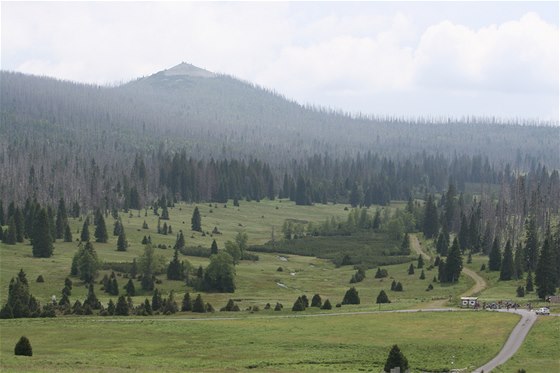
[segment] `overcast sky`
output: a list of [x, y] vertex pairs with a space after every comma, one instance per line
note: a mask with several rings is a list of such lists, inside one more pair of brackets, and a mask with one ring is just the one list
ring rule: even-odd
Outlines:
[[171, 67], [184, 61], [209, 70], [228, 74], [265, 86], [300, 102], [371, 114], [440, 116], [489, 115], [559, 120], [559, 2], [455, 2], [433, 3], [413, 2], [305, 3], [257, 2], [243, 3], [175, 2], [169, 3], [133, 2], [57, 3], [1, 2], [1, 69], [56, 77], [77, 81], [103, 84], [126, 81]]

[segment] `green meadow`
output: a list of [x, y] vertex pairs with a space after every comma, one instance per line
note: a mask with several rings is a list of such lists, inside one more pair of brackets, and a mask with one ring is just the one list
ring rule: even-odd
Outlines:
[[[444, 312], [438, 313], [418, 312], [403, 314], [387, 313], [314, 317], [268, 317], [273, 311], [248, 318], [229, 320], [212, 319], [192, 320], [179, 317], [114, 319], [108, 318], [69, 317], [64, 319], [0, 320], [2, 338], [1, 347], [1, 371], [6, 372], [67, 372], [79, 370], [85, 372], [173, 372], [254, 371], [279, 372], [316, 371], [381, 372], [391, 345], [398, 344], [415, 371], [423, 369], [435, 371], [452, 368], [475, 368], [493, 357], [499, 350], [518, 319], [517, 315], [486, 312]], [[13, 356], [13, 346], [22, 334], [30, 339], [33, 349], [33, 358]]]
[[[236, 290], [234, 294], [204, 293], [203, 298], [218, 310], [231, 298], [240, 306], [241, 312], [199, 314], [180, 312], [171, 316], [156, 315], [146, 318], [136, 316], [121, 318], [107, 317], [61, 316], [54, 319], [0, 320], [1, 344], [0, 371], [58, 372], [82, 370], [96, 372], [151, 371], [241, 371], [246, 370], [274, 372], [291, 371], [380, 371], [392, 344], [399, 344], [415, 370], [423, 369], [435, 371], [454, 367], [471, 369], [483, 364], [498, 352], [517, 320], [518, 316], [485, 312], [387, 313], [383, 311], [459, 305], [459, 295], [469, 291], [475, 282], [465, 275], [454, 285], [433, 282], [438, 270], [428, 268], [434, 257], [431, 243], [418, 234], [420, 248], [433, 258], [425, 260], [424, 279], [420, 279], [421, 269], [416, 268], [414, 274], [408, 274], [410, 262], [416, 266], [418, 254], [413, 250], [409, 262], [382, 266], [388, 273], [388, 278], [374, 279], [376, 268], [367, 269], [365, 280], [352, 285], [349, 280], [356, 271], [352, 266], [336, 267], [330, 259], [284, 253], [258, 252], [259, 261], [241, 261], [236, 267]], [[121, 214], [129, 246], [126, 252], [116, 252], [117, 237], [112, 236], [114, 220], [110, 215], [105, 218], [110, 238], [107, 244], [93, 243], [99, 258], [104, 263], [130, 262], [143, 253], [142, 237], [150, 235], [154, 246], [168, 246], [155, 251], [170, 261], [177, 232], [184, 231], [187, 246], [210, 247], [212, 240], [216, 240], [220, 249], [240, 231], [248, 233], [249, 245], [263, 245], [273, 237], [277, 240], [282, 238], [281, 226], [286, 219], [317, 223], [333, 216], [346, 221], [350, 206], [334, 205], [299, 206], [287, 200], [242, 202], [238, 208], [230, 204], [199, 204], [204, 234], [190, 231], [190, 222], [195, 205], [179, 204], [169, 209], [172, 234], [157, 234], [157, 218], [150, 209]], [[77, 248], [82, 219], [70, 219], [74, 243], [55, 242], [54, 256], [47, 259], [32, 258], [29, 242], [13, 245], [0, 244], [0, 301], [4, 304], [10, 279], [22, 268], [27, 274], [31, 292], [41, 303], [48, 302], [53, 294], [59, 298]], [[485, 278], [489, 286], [480, 296], [485, 299], [511, 299], [505, 295], [514, 294], [517, 282], [499, 283], [496, 274], [478, 271], [485, 258], [476, 256], [468, 266]], [[310, 299], [316, 293], [333, 305], [333, 310], [308, 309], [300, 313], [291, 311], [294, 301], [303, 293]], [[197, 293], [181, 281], [168, 281], [163, 273], [157, 286], [166, 297], [172, 290], [179, 305], [185, 292]], [[13, 347], [21, 335], [29, 336], [35, 355], [29, 359], [13, 356]], [[359, 305], [336, 307], [351, 286], [357, 288], [361, 301]], [[84, 300], [88, 289], [76, 278], [72, 278], [74, 285], [69, 301]], [[368, 243], [373, 250], [394, 250], [395, 241], [378, 239]], [[209, 258], [181, 256], [195, 268], [209, 264]], [[135, 281], [137, 295], [131, 299], [135, 305], [152, 296], [141, 292], [139, 282]], [[106, 305], [111, 298], [97, 282], [95, 289], [97, 297]], [[392, 303], [377, 305], [375, 300], [381, 290], [385, 290]], [[283, 311], [265, 310], [268, 302], [274, 307], [277, 301], [284, 305]], [[390, 291], [392, 280], [403, 284], [403, 292]], [[128, 279], [116, 273], [121, 292]], [[107, 269], [99, 272], [98, 280], [111, 271]], [[46, 282], [35, 282], [40, 274]], [[149, 229], [141, 228], [145, 220]], [[221, 233], [211, 234], [215, 227]], [[430, 283], [434, 290], [426, 291]]]

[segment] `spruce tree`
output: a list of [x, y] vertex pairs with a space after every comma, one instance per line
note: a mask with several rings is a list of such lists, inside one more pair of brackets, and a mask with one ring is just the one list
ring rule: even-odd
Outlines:
[[80, 238], [81, 242], [87, 242], [90, 240], [89, 225], [89, 220], [90, 219], [86, 218], [82, 227]]
[[523, 262], [524, 258], [523, 249], [521, 243], [519, 242], [516, 247], [515, 253], [514, 264], [514, 278], [517, 279], [521, 279], [523, 275]]
[[179, 261], [178, 254], [178, 249], [175, 249], [172, 261], [169, 264], [167, 268], [167, 279], [172, 280], [181, 280], [184, 278], [183, 269], [182, 263]]
[[124, 295], [121, 295], [118, 299], [115, 309], [115, 313], [113, 313], [117, 316], [128, 316], [130, 311], [129, 308], [128, 302], [126, 300]]
[[317, 307], [321, 308], [322, 303], [321, 298], [319, 294], [315, 294], [312, 298], [311, 303], [311, 307]]
[[446, 282], [457, 282], [463, 268], [463, 265], [458, 240], [456, 236], [449, 251], [449, 253], [445, 267]]
[[68, 224], [67, 217], [67, 213], [64, 200], [63, 198], [60, 198], [57, 211], [56, 220], [56, 238], [59, 239], [63, 238], [66, 225]]
[[125, 229], [121, 229], [121, 230], [118, 237], [117, 244], [117, 251], [121, 251], [122, 252], [127, 250], [128, 244], [124, 230]]
[[295, 312], [301, 311], [305, 311], [306, 307], [301, 297], [302, 296], [298, 297], [294, 303], [293, 308], [292, 306], [292, 311], [297, 311]]
[[431, 239], [437, 234], [439, 227], [437, 208], [433, 200], [433, 196], [429, 195], [425, 205], [424, 220], [423, 232], [426, 238]]
[[555, 295], [557, 280], [555, 266], [555, 262], [552, 250], [550, 246], [550, 239], [548, 236], [544, 241], [535, 273], [535, 281], [538, 297], [544, 300], [546, 296]]
[[385, 372], [389, 372], [393, 369], [399, 367], [401, 372], [406, 372], [409, 367], [408, 362], [406, 358], [402, 353], [397, 345], [393, 345], [392, 349], [390, 350], [389, 355], [385, 364], [384, 369]]
[[162, 306], [163, 301], [160, 293], [158, 289], [156, 288], [153, 293], [152, 298], [152, 308], [154, 311], [158, 311]]
[[94, 235], [96, 239], [96, 242], [102, 243], [106, 243], [108, 240], [108, 235], [106, 227], [105, 220], [103, 216], [100, 212], [97, 218], [97, 223]]
[[532, 292], [534, 289], [533, 278], [531, 270], [530, 269], [527, 275], [526, 284], [525, 288], [526, 292]]
[[184, 295], [182, 303], [181, 311], [185, 311], [184, 312], [188, 311], [192, 311], [192, 303], [189, 292], [186, 292]]
[[446, 237], [446, 232], [442, 231], [441, 231], [438, 236], [436, 245], [436, 249], [437, 253], [443, 256], [447, 256], [448, 252], [449, 244], [449, 239], [450, 238]]
[[64, 230], [64, 242], [72, 242], [73, 239], [70, 227], [68, 223], [67, 223]]
[[358, 291], [354, 288], [356, 287], [352, 287], [346, 292], [342, 302], [343, 306], [345, 304], [360, 304], [360, 298], [358, 294]]
[[192, 309], [193, 312], [201, 313], [205, 313], [206, 312], [206, 308], [203, 300], [201, 294], [198, 294], [193, 304]]
[[498, 237], [497, 236], [494, 240], [489, 256], [488, 269], [491, 271], [499, 271], [501, 266], [501, 258], [500, 245]]
[[24, 240], [24, 218], [20, 208], [18, 206], [15, 211], [14, 218], [15, 223], [16, 227], [16, 241], [19, 242], [23, 242]]
[[16, 236], [17, 235], [14, 217], [13, 216], [8, 219], [8, 227], [5, 233], [4, 232], [4, 236], [3, 243], [11, 245], [15, 245], [17, 241]]
[[195, 207], [191, 220], [191, 227], [192, 231], [202, 232], [201, 221], [201, 216], [198, 207]]
[[408, 232], [404, 235], [400, 248], [400, 254], [403, 255], [409, 255], [410, 253], [410, 238]]
[[47, 258], [52, 256], [54, 248], [53, 245], [53, 240], [51, 235], [51, 231], [49, 227], [48, 217], [45, 209], [41, 209], [36, 220], [35, 226], [33, 231], [32, 246], [33, 257], [38, 257]]
[[376, 304], [391, 303], [385, 291], [383, 290], [381, 290], [376, 299]]
[[321, 309], [325, 310], [329, 310], [333, 308], [332, 307], [331, 303], [329, 299], [326, 299], [322, 306], [321, 305]]
[[31, 356], [33, 355], [32, 348], [30, 342], [28, 338], [24, 336], [22, 336], [15, 346], [14, 350], [14, 354], [20, 356]]
[[530, 216], [527, 220], [525, 225], [526, 231], [525, 257], [525, 270], [535, 271], [537, 265], [538, 253], [538, 236], [536, 219], [534, 216]]
[[114, 236], [119, 236], [121, 232], [123, 229], [121, 221], [118, 219], [116, 219], [114, 224], [113, 235]]
[[408, 275], [410, 275], [414, 274], [414, 267], [412, 263], [411, 263], [408, 269]]
[[211, 255], [214, 255], [218, 253], [218, 246], [216, 240], [213, 240], [212, 244], [211, 245], [211, 250], [210, 248]]
[[422, 269], [424, 265], [424, 260], [422, 255], [420, 254], [418, 258], [417, 268], [420, 269]]
[[514, 263], [512, 247], [510, 240], [507, 240], [506, 246], [504, 250], [503, 259], [501, 263], [500, 276], [500, 280], [507, 281], [513, 279], [515, 270]]
[[185, 239], [182, 230], [180, 230], [178, 235], [177, 236], [176, 242], [174, 248], [175, 249], [179, 250], [185, 247]]
[[135, 289], [134, 282], [130, 278], [125, 286], [126, 295], [129, 296], [135, 296]]
[[112, 316], [115, 314], [115, 305], [112, 299], [110, 299], [107, 308], [107, 313]]
[[420, 279], [422, 280], [425, 279], [425, 274], [423, 269], [421, 272], [421, 274], [419, 278]]

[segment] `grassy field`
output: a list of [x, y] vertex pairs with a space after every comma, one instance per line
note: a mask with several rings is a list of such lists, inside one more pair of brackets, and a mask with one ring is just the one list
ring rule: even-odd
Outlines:
[[[192, 320], [173, 318], [146, 319], [66, 318], [62, 324], [59, 319], [0, 320], [2, 335], [0, 350], [0, 369], [4, 372], [66, 372], [79, 370], [85, 372], [133, 372], [174, 371], [205, 372], [222, 371], [234, 372], [247, 370], [272, 372], [305, 371], [361, 371], [380, 372], [392, 344], [398, 344], [415, 372], [421, 369], [436, 370], [453, 367], [471, 369], [483, 364], [497, 353], [518, 319], [517, 315], [485, 312], [459, 312], [394, 314], [388, 313], [315, 317], [260, 317], [274, 313], [269, 311], [250, 318], [235, 320], [220, 320], [214, 319]], [[30, 339], [34, 353], [32, 358], [13, 356], [13, 347], [22, 334]]]
[[520, 350], [505, 364], [497, 368], [495, 372], [515, 372], [519, 369], [524, 369], [528, 372], [560, 372], [560, 358], [559, 354], [560, 348], [560, 318], [544, 316], [539, 318], [529, 333], [527, 338]]
[[[330, 300], [333, 305], [341, 301], [345, 292], [350, 286], [349, 281], [355, 270], [350, 266], [335, 268], [330, 261], [312, 257], [259, 253], [260, 260], [256, 262], [242, 261], [236, 268], [237, 291], [233, 294], [208, 294], [203, 297], [217, 308], [223, 307], [229, 298], [235, 298], [242, 308], [257, 305], [262, 309], [266, 303], [280, 302], [289, 308], [299, 295], [305, 294], [310, 298], [316, 293]], [[348, 213], [343, 205], [296, 206], [290, 201], [262, 201], [249, 203], [241, 202], [240, 208], [217, 206], [200, 205], [204, 230], [211, 232], [215, 225], [223, 234], [203, 237], [197, 232], [191, 239], [190, 220], [194, 206], [181, 204], [171, 209], [169, 223], [177, 233], [180, 226], [185, 231], [187, 244], [209, 247], [214, 237], [222, 248], [225, 241], [232, 239], [241, 228], [249, 234], [249, 244], [260, 244], [270, 239], [271, 226], [280, 227], [286, 218], [317, 222], [322, 222], [327, 216], [335, 216], [345, 219]], [[71, 259], [76, 251], [77, 244], [56, 242], [54, 256], [47, 259], [32, 258], [30, 244], [18, 244], [14, 246], [0, 244], [0, 302], [4, 301], [9, 281], [22, 268], [26, 271], [32, 294], [44, 303], [53, 295], [60, 297], [65, 277], [69, 275]], [[457, 296], [471, 286], [469, 277], [453, 286], [434, 284], [434, 291], [427, 292], [426, 289], [438, 271], [425, 271], [426, 280], [419, 280], [420, 270], [413, 275], [407, 275], [408, 264], [385, 266], [389, 273], [389, 278], [374, 279], [375, 269], [368, 270], [364, 281], [355, 285], [359, 292], [362, 302], [358, 309], [378, 309], [375, 300], [380, 290], [387, 290], [392, 303], [383, 307], [389, 309], [414, 307], [420, 303]], [[140, 242], [144, 235], [151, 235], [154, 244], [174, 245], [175, 235], [160, 235], [156, 233], [157, 219], [153, 214], [135, 211], [131, 215], [127, 215], [122, 218], [130, 246], [127, 252], [116, 252], [116, 237], [111, 236], [107, 244], [94, 244], [100, 260], [108, 262], [130, 261], [142, 254], [143, 246]], [[164, 281], [157, 286], [165, 294], [172, 290], [176, 291], [176, 299], [180, 300], [186, 291], [194, 292], [179, 281], [167, 281], [163, 275], [159, 277]], [[87, 289], [75, 278], [71, 301], [85, 299]], [[208, 258], [182, 257], [196, 267], [208, 264]], [[393, 278], [403, 284], [405, 291], [397, 293], [388, 291]], [[104, 304], [109, 301], [109, 296], [96, 285], [96, 294]], [[71, 219], [72, 231], [76, 233], [83, 223]], [[158, 253], [170, 259], [174, 251], [158, 249]], [[136, 304], [151, 294], [140, 294], [133, 299]], [[109, 216], [106, 220], [108, 229], [112, 234], [113, 218]], [[44, 275], [45, 283], [34, 282], [38, 275]], [[124, 286], [127, 280], [119, 276], [118, 281], [120, 287]], [[144, 219], [149, 224], [149, 230], [141, 229]], [[101, 271], [99, 279], [109, 271]], [[136, 290], [141, 288], [136, 281]], [[276, 270], [282, 266], [282, 273]]]

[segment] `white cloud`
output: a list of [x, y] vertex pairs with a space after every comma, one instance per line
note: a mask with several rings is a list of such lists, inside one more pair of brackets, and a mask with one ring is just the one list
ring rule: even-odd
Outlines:
[[[153, 73], [185, 61], [213, 71], [231, 74], [266, 86], [298, 100], [365, 112], [381, 111], [396, 113], [414, 110], [441, 113], [443, 106], [465, 110], [456, 114], [483, 114], [492, 109], [488, 101], [500, 98], [496, 105], [498, 115], [520, 109], [519, 102], [526, 102], [527, 116], [558, 116], [558, 105], [544, 111], [536, 102], [556, 102], [558, 98], [558, 24], [543, 20], [542, 14], [525, 12], [501, 21], [481, 26], [465, 17], [462, 22], [453, 17], [426, 22], [426, 10], [402, 5], [382, 6], [375, 12], [375, 3], [347, 5], [334, 3], [326, 12], [320, 5], [283, 3], [99, 3], [2, 3], [2, 68], [87, 82], [103, 83], [126, 80]], [[502, 101], [513, 94], [517, 95], [510, 107]], [[438, 103], [425, 98], [430, 95], [438, 98]]]

